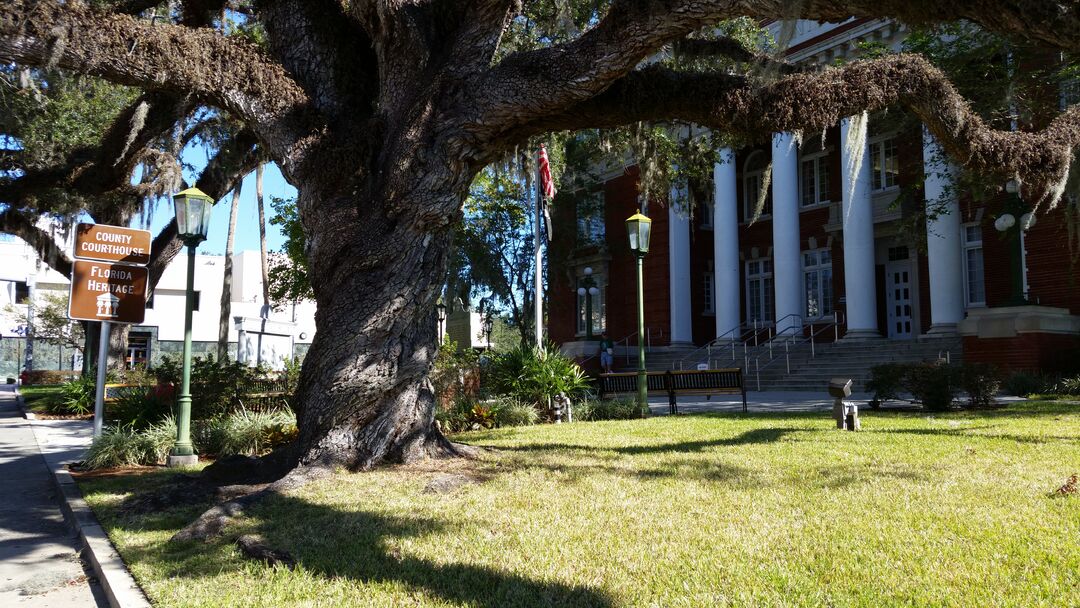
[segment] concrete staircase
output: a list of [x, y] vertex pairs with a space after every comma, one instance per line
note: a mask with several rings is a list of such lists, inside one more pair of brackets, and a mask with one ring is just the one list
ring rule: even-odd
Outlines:
[[747, 385], [750, 390], [757, 390], [759, 373], [761, 390], [804, 391], [824, 391], [831, 377], [846, 377], [854, 380], [853, 391], [863, 392], [872, 367], [885, 363], [901, 363], [938, 360], [947, 356], [953, 363], [962, 360], [962, 346], [959, 338], [924, 338], [902, 341], [882, 339], [821, 344], [816, 346], [816, 356], [811, 357], [809, 345], [803, 344], [791, 349], [789, 375], [783, 355], [766, 365], [767, 358], [759, 359], [760, 371], [755, 371], [754, 360], [746, 374]]
[[[680, 361], [698, 349], [694, 346], [667, 346], [665, 347], [654, 347], [646, 351], [646, 366], [649, 371], [666, 371], [671, 370], [674, 363]], [[628, 372], [637, 370], [637, 354], [636, 349], [632, 349], [629, 359], [629, 366], [627, 362], [627, 357], [621, 354], [615, 357], [613, 368], [615, 372]]]
[[[946, 356], [955, 363], [962, 359], [962, 346], [959, 338], [924, 337], [919, 339], [903, 341], [880, 339], [815, 344], [813, 354], [809, 343], [788, 344], [786, 360], [783, 342], [780, 338], [773, 342], [771, 356], [767, 343], [748, 348], [749, 369], [744, 372], [748, 390], [758, 390], [758, 376], [760, 373], [760, 391], [824, 391], [831, 377], [848, 377], [854, 380], [853, 391], [863, 392], [871, 367], [884, 363], [930, 361]], [[705, 351], [689, 348], [653, 348], [645, 357], [649, 371], [665, 371], [679, 368], [691, 370], [708, 359]], [[744, 367], [744, 357], [740, 346], [737, 360], [732, 362], [730, 349], [714, 349], [710, 363], [712, 367]], [[636, 356], [632, 356], [630, 367], [622, 356], [616, 359], [616, 368], [620, 371], [633, 371], [636, 367]]]

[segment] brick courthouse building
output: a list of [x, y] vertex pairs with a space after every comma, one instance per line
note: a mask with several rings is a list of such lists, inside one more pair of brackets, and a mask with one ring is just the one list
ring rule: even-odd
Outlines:
[[[591, 355], [597, 346], [585, 342], [585, 296], [577, 295], [589, 268], [599, 291], [592, 300], [594, 334], [605, 329], [614, 340], [636, 332], [636, 282], [623, 221], [640, 207], [653, 220], [652, 243], [644, 262], [647, 339], [654, 349], [688, 351], [717, 339], [726, 340], [769, 325], [776, 334], [806, 335], [811, 321], [823, 326], [836, 322], [840, 339], [881, 339], [882, 360], [887, 360], [890, 341], [928, 342], [945, 338], [962, 347], [964, 361], [988, 361], [1006, 369], [1056, 369], [1068, 366], [1080, 347], [1080, 273], [1074, 259], [1080, 248], [1066, 221], [1067, 201], [1051, 212], [1040, 211], [1026, 231], [1022, 191], [977, 201], [959, 187], [932, 138], [917, 127], [898, 131], [872, 116], [862, 129], [856, 116], [800, 142], [790, 133], [773, 133], [770, 144], [736, 150], [722, 149], [710, 183], [697, 186], [694, 198], [676, 190], [669, 201], [640, 201], [636, 166], [614, 165], [590, 188], [564, 193], [554, 212], [563, 236], [550, 244], [548, 334], [570, 354]], [[880, 20], [854, 20], [841, 24], [799, 22], [788, 52], [790, 61], [825, 63], [857, 54], [861, 42], [873, 41], [898, 49], [907, 33], [904, 26]], [[766, 167], [772, 162], [771, 182], [760, 218], [751, 223]], [[925, 205], [944, 211], [919, 219]], [[865, 146], [860, 164], [853, 152], [860, 143]], [[833, 331], [820, 333], [819, 341], [832, 340]]]

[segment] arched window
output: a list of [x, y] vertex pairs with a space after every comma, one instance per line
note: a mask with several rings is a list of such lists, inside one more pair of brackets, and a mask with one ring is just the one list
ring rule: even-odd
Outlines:
[[[759, 150], [751, 153], [745, 162], [743, 174], [743, 221], [749, 221], [754, 218], [756, 208], [762, 189], [765, 170], [768, 163], [765, 153]], [[772, 204], [771, 188], [766, 194], [764, 203], [760, 217], [771, 216]]]

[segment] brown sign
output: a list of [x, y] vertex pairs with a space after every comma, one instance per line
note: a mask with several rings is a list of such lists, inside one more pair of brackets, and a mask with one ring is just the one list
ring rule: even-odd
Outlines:
[[150, 261], [151, 245], [151, 236], [149, 231], [107, 225], [80, 223], [77, 228], [73, 257], [80, 259], [89, 259], [145, 266]]
[[140, 323], [144, 321], [148, 274], [146, 267], [141, 267], [77, 260], [73, 264], [68, 315], [71, 319], [94, 321], [107, 321], [115, 323]]

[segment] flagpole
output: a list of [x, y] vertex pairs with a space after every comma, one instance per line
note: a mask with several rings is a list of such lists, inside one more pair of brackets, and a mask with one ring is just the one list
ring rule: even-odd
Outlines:
[[543, 275], [541, 245], [540, 225], [543, 220], [542, 215], [542, 204], [543, 188], [540, 165], [539, 152], [537, 154], [535, 189], [536, 193], [534, 223], [534, 261], [535, 273], [534, 282], [535, 288], [534, 292], [535, 336], [537, 347], [543, 346], [543, 311], [542, 307], [543, 295], [542, 277]]

